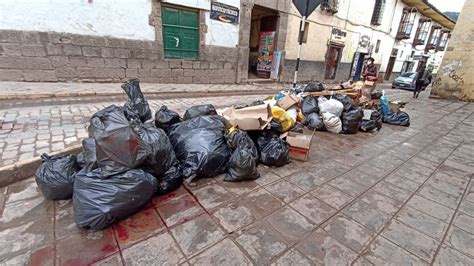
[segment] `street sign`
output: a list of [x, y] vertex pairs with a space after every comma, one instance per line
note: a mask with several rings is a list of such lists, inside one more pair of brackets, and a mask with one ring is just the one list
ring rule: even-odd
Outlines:
[[292, 0], [293, 3], [298, 10], [301, 15], [307, 17], [319, 6], [322, 1], [323, 0]]

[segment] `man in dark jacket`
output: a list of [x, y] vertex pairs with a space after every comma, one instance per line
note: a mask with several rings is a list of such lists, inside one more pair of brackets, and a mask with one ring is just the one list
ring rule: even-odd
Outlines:
[[413, 98], [418, 98], [420, 93], [423, 88], [423, 87], [428, 80], [429, 72], [426, 70], [425, 65], [422, 65], [417, 72], [416, 77], [414, 95], [413, 93]]

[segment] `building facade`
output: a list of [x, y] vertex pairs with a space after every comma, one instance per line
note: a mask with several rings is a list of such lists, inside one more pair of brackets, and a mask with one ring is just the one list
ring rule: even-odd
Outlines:
[[474, 71], [474, 44], [473, 40], [474, 26], [474, 18], [471, 13], [474, 12], [474, 0], [467, 0], [459, 17], [455, 28], [452, 34], [452, 39], [446, 49], [446, 52], [441, 65], [435, 78], [432, 85], [431, 95], [444, 98], [450, 98], [474, 102], [474, 79], [472, 74]]
[[[117, 82], [137, 77], [144, 82], [169, 83], [240, 83], [268, 77], [284, 82], [292, 81], [297, 54], [298, 39], [301, 16], [290, 0], [143, 0], [127, 1], [105, 0], [37, 0], [33, 3], [25, 0], [2, 0], [0, 6], [0, 81], [40, 81]], [[390, 80], [401, 72], [414, 70], [420, 60], [429, 60], [435, 67], [442, 56], [441, 42], [446, 44], [450, 24], [443, 20], [444, 26], [436, 22], [441, 18], [418, 12], [416, 5], [426, 0], [326, 0], [308, 17], [303, 38], [299, 82], [315, 80], [334, 82], [351, 79], [360, 80], [365, 59], [370, 56], [374, 58], [382, 79]], [[422, 23], [421, 32], [426, 44], [413, 44], [421, 38], [417, 27]], [[405, 36], [399, 35], [400, 27], [411, 26], [411, 31], [404, 30]], [[435, 48], [427, 50], [427, 44]], [[435, 25], [441, 26], [433, 31]]]

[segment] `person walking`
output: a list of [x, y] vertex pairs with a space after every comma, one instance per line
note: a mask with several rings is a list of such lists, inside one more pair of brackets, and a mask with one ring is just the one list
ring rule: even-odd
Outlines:
[[425, 65], [422, 65], [417, 72], [416, 77], [415, 85], [415, 89], [413, 94], [413, 98], [418, 98], [420, 93], [428, 78], [429, 73], [428, 72], [426, 69]]

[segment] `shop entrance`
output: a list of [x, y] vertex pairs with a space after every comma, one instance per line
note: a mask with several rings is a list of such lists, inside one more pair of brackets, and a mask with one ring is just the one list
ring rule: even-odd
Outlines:
[[384, 77], [384, 80], [390, 80], [390, 77], [392, 73], [396, 58], [397, 57], [391, 56], [388, 63]]
[[278, 18], [278, 14], [276, 11], [256, 5], [252, 8], [249, 46], [249, 68], [248, 79], [267, 79], [270, 77], [271, 65], [273, 57], [273, 53], [276, 48], [276, 42]]
[[357, 81], [361, 80], [362, 73], [364, 66], [365, 59], [367, 55], [367, 53], [363, 53], [357, 52], [354, 55], [352, 65], [351, 74], [351, 78], [353, 81]]
[[339, 61], [341, 57], [342, 49], [343, 47], [338, 45], [334, 45], [330, 44], [328, 49], [326, 58], [326, 62], [325, 79], [331, 80], [335, 79]]

